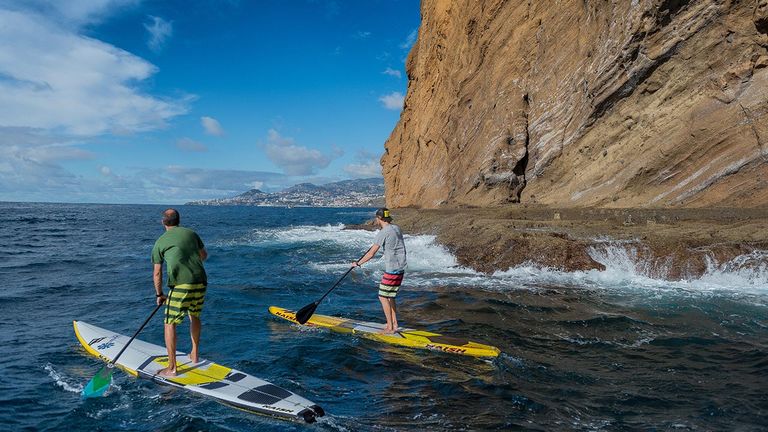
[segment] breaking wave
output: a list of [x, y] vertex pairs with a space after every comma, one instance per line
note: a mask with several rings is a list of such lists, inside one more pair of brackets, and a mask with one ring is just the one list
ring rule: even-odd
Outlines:
[[[553, 285], [576, 288], [633, 290], [644, 289], [690, 292], [710, 292], [726, 291], [750, 294], [768, 294], [768, 251], [756, 251], [725, 262], [717, 262], [713, 257], [707, 258], [707, 270], [699, 277], [681, 280], [666, 280], [663, 275], [670, 273], [663, 263], [649, 262], [639, 258], [636, 250], [626, 243], [606, 241], [589, 249], [588, 253], [596, 261], [605, 266], [605, 270], [567, 271], [530, 264], [521, 265], [489, 275], [458, 265], [456, 258], [443, 246], [437, 243], [435, 235], [405, 235], [408, 252], [408, 283], [415, 286], [445, 285], [470, 286], [496, 290], [515, 289], [539, 290], [542, 286]], [[346, 229], [342, 224], [317, 226], [309, 225], [270, 229], [254, 229], [245, 236], [220, 244], [225, 245], [250, 245], [256, 247], [312, 248], [323, 251], [312, 265], [316, 270], [338, 273], [372, 244], [376, 231]], [[380, 254], [364, 267], [368, 272], [380, 272], [384, 269]]]
[[515, 267], [506, 271], [496, 272], [493, 276], [500, 279], [514, 280], [524, 285], [556, 284], [575, 287], [592, 288], [674, 290], [686, 292], [710, 292], [727, 291], [748, 294], [768, 294], [768, 251], [756, 251], [746, 255], [742, 255], [721, 264], [711, 257], [707, 257], [707, 268], [703, 275], [694, 278], [679, 280], [668, 280], [653, 275], [669, 273], [663, 269], [659, 269], [658, 264], [639, 259], [634, 250], [623, 245], [602, 245], [590, 248], [589, 253], [594, 260], [605, 266], [605, 270], [593, 270], [568, 272], [531, 265]]

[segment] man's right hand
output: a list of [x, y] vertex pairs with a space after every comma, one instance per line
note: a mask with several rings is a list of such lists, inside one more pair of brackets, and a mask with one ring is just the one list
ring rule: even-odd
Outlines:
[[167, 298], [164, 294], [156, 297], [157, 305], [161, 305], [164, 304]]

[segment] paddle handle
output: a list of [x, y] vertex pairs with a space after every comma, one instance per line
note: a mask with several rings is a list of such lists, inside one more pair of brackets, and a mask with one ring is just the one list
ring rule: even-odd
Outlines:
[[149, 322], [156, 313], [165, 303], [162, 303], [157, 305], [153, 311], [140, 327], [123, 347], [113, 360], [108, 365], [114, 365], [118, 359], [120, 357], [130, 344], [138, 335]]

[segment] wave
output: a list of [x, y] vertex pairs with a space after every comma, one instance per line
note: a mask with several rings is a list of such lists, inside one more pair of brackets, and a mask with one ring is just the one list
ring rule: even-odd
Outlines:
[[[711, 257], [707, 259], [707, 270], [699, 277], [681, 280], [667, 280], [664, 276], [670, 272], [657, 262], [642, 260], [636, 251], [625, 242], [613, 242], [607, 239], [587, 251], [594, 260], [605, 266], [605, 270], [565, 271], [533, 264], [525, 264], [488, 275], [459, 265], [448, 249], [438, 243], [435, 235], [404, 235], [408, 251], [408, 284], [415, 286], [467, 286], [498, 290], [522, 289], [537, 290], [547, 286], [554, 286], [584, 289], [643, 290], [671, 291], [689, 293], [712, 293], [723, 291], [762, 295], [768, 293], [768, 251], [757, 251], [720, 263]], [[312, 266], [317, 271], [338, 273], [372, 244], [376, 231], [346, 229], [342, 224], [317, 226], [307, 225], [283, 228], [255, 229], [243, 237], [220, 243], [220, 246], [246, 245], [259, 247], [316, 248], [322, 252]], [[382, 272], [384, 268], [380, 254], [364, 266], [365, 271]]]
[[54, 368], [50, 363], [43, 368], [48, 372], [50, 377], [54, 380], [55, 384], [60, 387], [66, 391], [76, 393], [82, 393], [83, 388], [83, 384], [71, 384], [64, 379]]
[[[284, 228], [254, 229], [246, 235], [232, 240], [218, 242], [216, 246], [247, 246], [268, 247], [283, 246], [287, 247], [320, 246], [324, 249], [335, 246], [349, 258], [345, 261], [329, 263], [317, 263], [315, 268], [322, 271], [339, 271], [365, 252], [373, 242], [377, 231], [345, 229], [344, 224], [315, 226], [307, 225]], [[477, 273], [471, 270], [458, 266], [456, 259], [447, 249], [436, 242], [436, 237], [432, 235], [404, 235], [408, 251], [408, 271], [437, 271], [443, 273]], [[365, 266], [367, 268], [384, 270], [380, 254]]]
[[610, 289], [626, 291], [644, 291], [673, 292], [691, 294], [726, 292], [763, 295], [768, 293], [768, 251], [756, 251], [746, 255], [742, 255], [723, 263], [719, 263], [712, 257], [707, 258], [707, 269], [701, 277], [679, 280], [668, 280], [657, 275], [666, 273], [659, 270], [657, 263], [653, 263], [639, 259], [637, 255], [622, 245], [603, 245], [589, 249], [590, 256], [596, 261], [605, 266], [605, 270], [594, 270], [569, 272], [533, 265], [525, 265], [494, 273], [493, 277], [502, 280], [514, 281], [524, 287], [529, 286], [552, 285], [591, 289]]
[[[226, 247], [237, 246], [268, 246], [281, 244], [290, 245], [296, 245], [333, 242], [343, 244], [349, 243], [341, 233], [344, 228], [344, 224], [337, 224], [335, 225], [321, 225], [323, 226], [309, 225], [296, 226], [285, 228], [257, 228], [240, 237], [228, 240], [221, 240], [214, 243], [215, 246], [222, 246]], [[355, 232], [353, 229], [348, 232]]]

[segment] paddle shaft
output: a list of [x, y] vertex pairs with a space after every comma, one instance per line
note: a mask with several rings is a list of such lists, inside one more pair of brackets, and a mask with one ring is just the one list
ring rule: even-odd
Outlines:
[[[325, 297], [339, 285], [342, 281], [355, 267], [350, 267], [338, 281], [319, 299], [315, 302], [315, 304], [319, 304]], [[358, 261], [367, 255], [367, 254], [370, 250], [370, 247], [369, 250], [361, 256], [358, 260]]]
[[[316, 301], [307, 305], [296, 312], [295, 317], [297, 322], [302, 325], [306, 323], [314, 313], [317, 307], [322, 300], [341, 283], [341, 282], [355, 267], [350, 267], [344, 274], [322, 297]], [[369, 249], [358, 261], [367, 255], [371, 249]]]
[[124, 346], [116, 356], [108, 365], [114, 365], [118, 359], [123, 353], [131, 343], [138, 335], [148, 323], [156, 313], [165, 303], [160, 303], [156, 307], [150, 315]]

